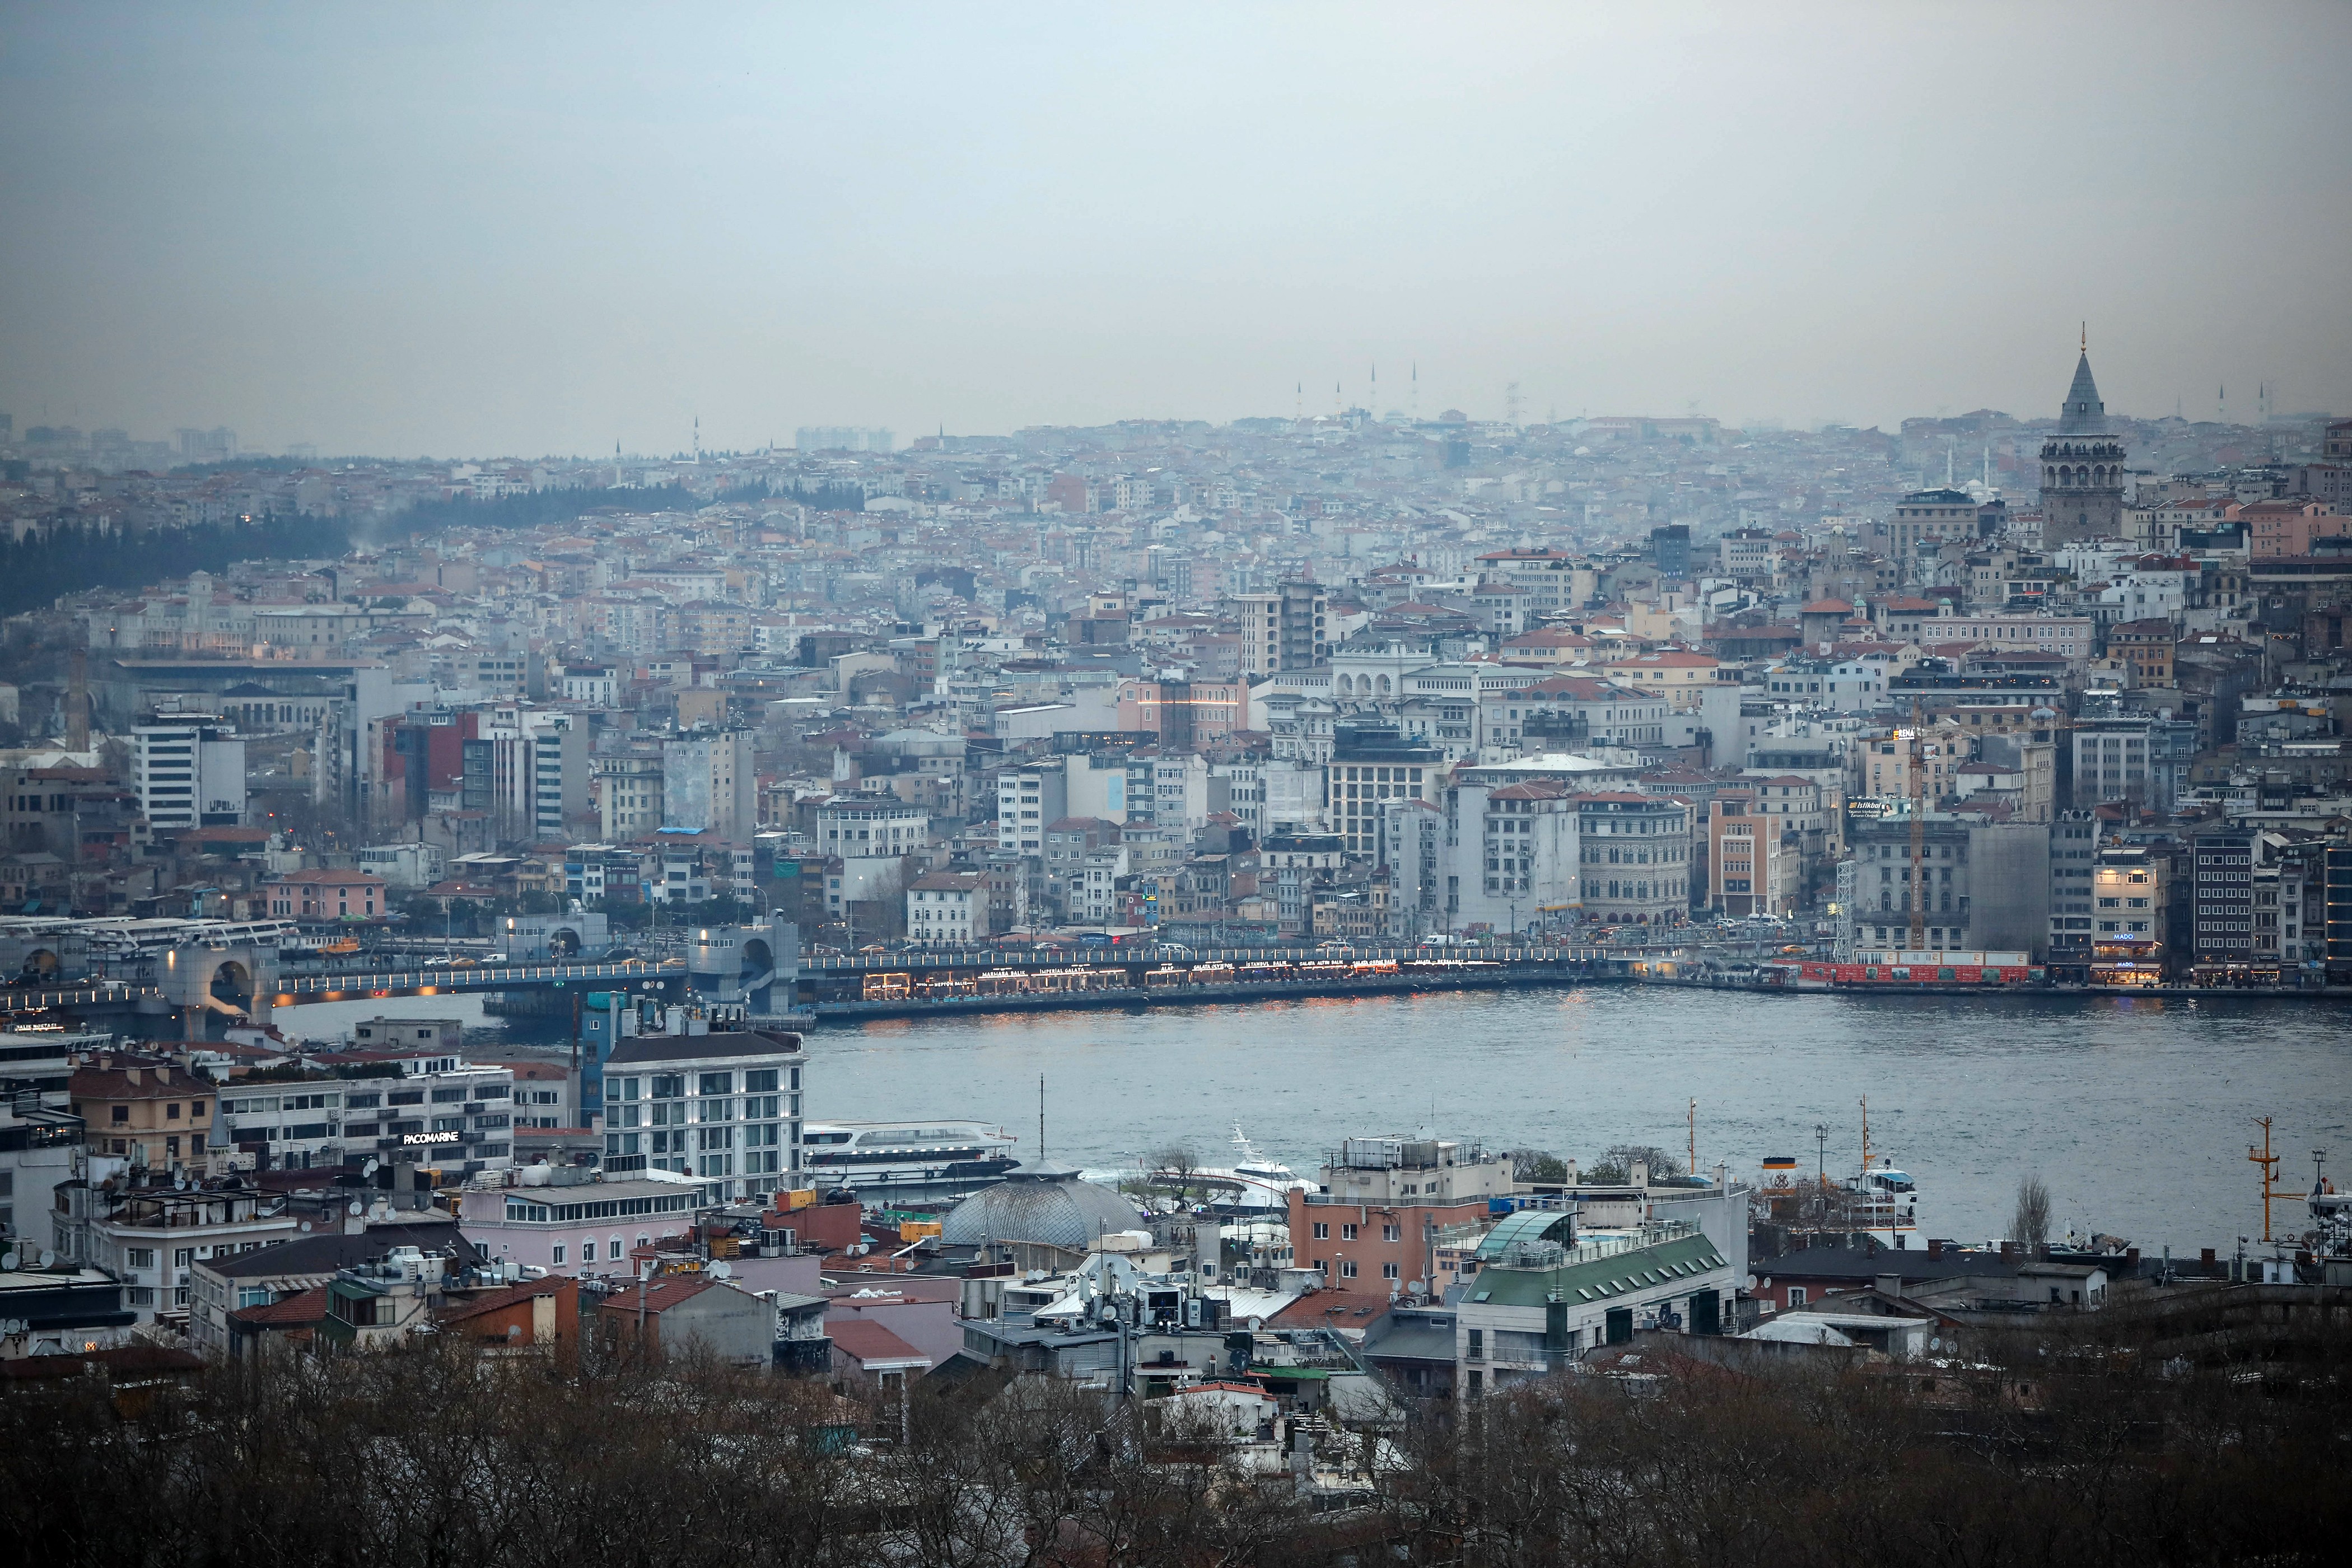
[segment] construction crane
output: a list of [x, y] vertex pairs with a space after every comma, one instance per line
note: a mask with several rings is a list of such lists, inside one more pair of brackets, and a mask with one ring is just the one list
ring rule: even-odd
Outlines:
[[1926, 951], [1927, 892], [1925, 883], [1925, 837], [1924, 810], [1925, 751], [1922, 710], [1915, 696], [1912, 719], [1908, 773], [1909, 816], [1910, 915], [1907, 950], [1915, 953]]

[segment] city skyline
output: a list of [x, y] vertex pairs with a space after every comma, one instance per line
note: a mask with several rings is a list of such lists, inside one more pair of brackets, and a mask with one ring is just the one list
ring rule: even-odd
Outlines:
[[[2352, 31], [2341, 9], [2282, 7], [2226, 20], [2096, 9], [1875, 16], [1801, 9], [1769, 16], [1286, 12], [1239, 27], [1037, 13], [1011, 23], [889, 11], [846, 18], [726, 16], [692, 29], [557, 27], [548, 13], [387, 15], [19, 11], [0, 70], [16, 222], [0, 240], [0, 405], [24, 425], [227, 426], [257, 448], [387, 455], [688, 451], [758, 448], [820, 422], [955, 433], [1173, 417], [1219, 422], [1364, 403], [1377, 364], [1382, 412], [1446, 409], [1499, 420], [1516, 383], [1523, 419], [1605, 413], [1869, 425], [1986, 406], [2031, 416], [2084, 319], [2119, 414], [2252, 412], [2260, 385], [2288, 413], [2352, 405], [2352, 321], [2323, 305], [2352, 219], [2324, 153], [2352, 131], [2324, 68]], [[2178, 108], [2258, 93], [2311, 105], [2302, 117], [2238, 116], [2219, 134]]]

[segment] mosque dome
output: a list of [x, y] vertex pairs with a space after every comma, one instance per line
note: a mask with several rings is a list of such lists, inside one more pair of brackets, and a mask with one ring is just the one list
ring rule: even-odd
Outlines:
[[1110, 1188], [1082, 1180], [1076, 1167], [1042, 1161], [1010, 1171], [1003, 1181], [960, 1202], [942, 1220], [941, 1241], [948, 1245], [979, 1245], [987, 1241], [1040, 1244], [1073, 1252], [1085, 1252], [1105, 1233], [1140, 1227], [1144, 1222], [1135, 1208]]

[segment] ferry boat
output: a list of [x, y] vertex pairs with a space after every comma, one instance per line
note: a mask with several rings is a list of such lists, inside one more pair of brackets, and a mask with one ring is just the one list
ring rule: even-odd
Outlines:
[[2028, 963], [2030, 955], [2022, 952], [1938, 950], [1931, 951], [1869, 951], [1854, 952], [1850, 963], [1793, 958], [1772, 961], [1767, 967], [1780, 972], [1780, 984], [1791, 989], [1874, 988], [1894, 989], [1932, 984], [2001, 985], [2041, 984], [2046, 980], [2046, 969]]
[[1861, 1102], [1863, 1142], [1861, 1164], [1854, 1174], [1837, 1180], [1801, 1176], [1795, 1156], [1770, 1156], [1762, 1161], [1762, 1177], [1753, 1205], [1759, 1216], [1800, 1234], [1867, 1235], [1891, 1250], [1924, 1247], [1918, 1231], [1916, 1183], [1910, 1173], [1894, 1166], [1891, 1155], [1872, 1154], [1866, 1099]]
[[928, 1120], [885, 1121], [811, 1121], [804, 1124], [802, 1140], [808, 1169], [822, 1185], [851, 1189], [862, 1197], [942, 1197], [961, 1195], [1000, 1181], [1017, 1163], [1011, 1152], [1018, 1139], [1004, 1131], [974, 1121]]

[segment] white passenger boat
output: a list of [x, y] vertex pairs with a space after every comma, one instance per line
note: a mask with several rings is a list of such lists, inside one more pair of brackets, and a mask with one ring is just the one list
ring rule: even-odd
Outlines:
[[971, 1121], [911, 1120], [886, 1121], [811, 1121], [803, 1124], [803, 1142], [807, 1166], [822, 1185], [850, 1188], [863, 1195], [945, 1195], [948, 1189], [971, 1190], [1001, 1179], [1016, 1163], [1010, 1152], [1018, 1141], [1003, 1130]]

